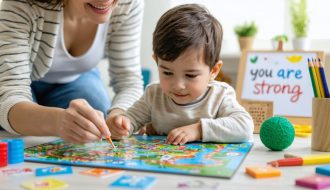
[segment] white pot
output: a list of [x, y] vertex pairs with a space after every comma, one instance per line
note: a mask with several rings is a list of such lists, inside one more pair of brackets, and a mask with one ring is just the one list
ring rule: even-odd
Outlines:
[[294, 38], [293, 41], [293, 49], [296, 50], [309, 50], [310, 46], [310, 42], [308, 38]]

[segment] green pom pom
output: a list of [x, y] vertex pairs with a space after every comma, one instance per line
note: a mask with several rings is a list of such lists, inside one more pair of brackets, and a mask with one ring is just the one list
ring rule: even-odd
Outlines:
[[284, 149], [290, 146], [292, 143], [294, 139], [295, 135], [295, 131], [293, 126], [290, 121], [286, 118], [277, 116], [274, 116], [264, 121], [261, 126], [260, 131], [260, 138], [263, 144], [270, 149], [275, 151], [279, 151]]

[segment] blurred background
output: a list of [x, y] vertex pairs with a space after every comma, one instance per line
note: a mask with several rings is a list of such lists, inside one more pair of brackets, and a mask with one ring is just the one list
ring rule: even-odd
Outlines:
[[[303, 39], [306, 44], [304, 47], [300, 47], [300, 50], [318, 50], [325, 51], [327, 58], [325, 61], [326, 65], [326, 71], [330, 69], [327, 65], [330, 59], [329, 55], [330, 49], [330, 25], [327, 21], [330, 17], [330, 0], [229, 0], [145, 0], [145, 6], [143, 30], [142, 34], [141, 63], [145, 73], [150, 74], [150, 78], [145, 81], [149, 82], [158, 80], [158, 76], [156, 64], [152, 58], [152, 34], [157, 21], [164, 12], [177, 5], [187, 3], [196, 3], [204, 5], [222, 24], [224, 32], [224, 37], [221, 54], [221, 58], [224, 63], [222, 71], [230, 80], [230, 84], [235, 87], [236, 83], [237, 70], [239, 65], [239, 60], [241, 53], [238, 40], [240, 36], [235, 32], [235, 28], [240, 27], [250, 30], [250, 34], [253, 38], [253, 43], [250, 49], [257, 50], [273, 50], [277, 48], [276, 43], [274, 46], [274, 39], [285, 36], [284, 46], [284, 50], [299, 50], [293, 44], [296, 38]], [[105, 84], [108, 85], [109, 78], [107, 74], [107, 62], [103, 61], [100, 65]], [[252, 29], [257, 31], [251, 33], [251, 25], [253, 23], [254, 27]], [[112, 94], [111, 90], [108, 91]]]

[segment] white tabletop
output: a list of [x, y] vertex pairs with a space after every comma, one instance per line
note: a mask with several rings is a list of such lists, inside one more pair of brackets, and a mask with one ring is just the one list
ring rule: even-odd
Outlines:
[[[313, 175], [315, 172], [315, 166], [281, 167], [282, 175], [279, 177], [263, 179], [255, 179], [249, 176], [245, 172], [245, 168], [248, 166], [265, 166], [267, 162], [283, 158], [284, 153], [287, 153], [299, 155], [322, 154], [322, 152], [311, 151], [311, 138], [302, 138], [296, 137], [292, 145], [284, 151], [270, 151], [265, 147], [262, 144], [258, 135], [254, 135], [255, 144], [236, 173], [231, 179], [226, 179], [190, 176], [183, 175], [167, 174], [131, 171], [125, 171], [125, 174], [132, 175], [154, 176], [157, 179], [150, 189], [180, 189], [177, 184], [184, 182], [200, 180], [207, 184], [214, 183], [220, 183], [220, 189], [232, 190], [244, 189], [248, 190], [265, 189], [269, 190], [290, 189], [306, 189], [295, 186], [295, 179]], [[121, 174], [116, 175], [103, 179], [98, 178], [91, 176], [87, 176], [79, 174], [80, 171], [86, 170], [86, 168], [73, 166], [74, 175], [60, 175], [54, 177], [68, 183], [68, 189], [77, 189], [81, 190], [88, 189], [109, 189], [108, 185], [118, 178]], [[0, 176], [0, 190], [21, 189], [20, 185], [23, 181], [27, 181], [36, 179], [35, 175], [26, 175], [22, 176], [18, 176], [8, 177]], [[51, 137], [23, 137], [25, 143], [25, 147], [28, 147], [54, 140], [57, 138]], [[19, 164], [14, 164], [1, 168], [0, 169], [13, 168], [23, 168], [27, 167], [32, 169], [40, 167], [53, 166], [49, 164], [43, 164], [26, 162]], [[8, 134], [8, 133], [1, 131], [0, 134], [0, 139], [7, 138], [16, 138], [16, 137]]]

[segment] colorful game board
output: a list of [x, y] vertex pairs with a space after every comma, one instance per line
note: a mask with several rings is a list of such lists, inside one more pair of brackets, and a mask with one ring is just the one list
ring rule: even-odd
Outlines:
[[231, 144], [199, 143], [191, 143], [181, 146], [169, 145], [164, 143], [166, 137], [162, 136], [134, 136], [118, 141], [113, 141], [117, 148], [113, 150], [106, 140], [99, 142], [91, 143], [83, 145], [75, 145], [66, 143], [61, 140], [39, 145], [25, 149], [25, 161], [81, 166], [124, 169], [169, 173], [203, 176], [230, 178], [235, 172], [251, 148], [253, 143]]

